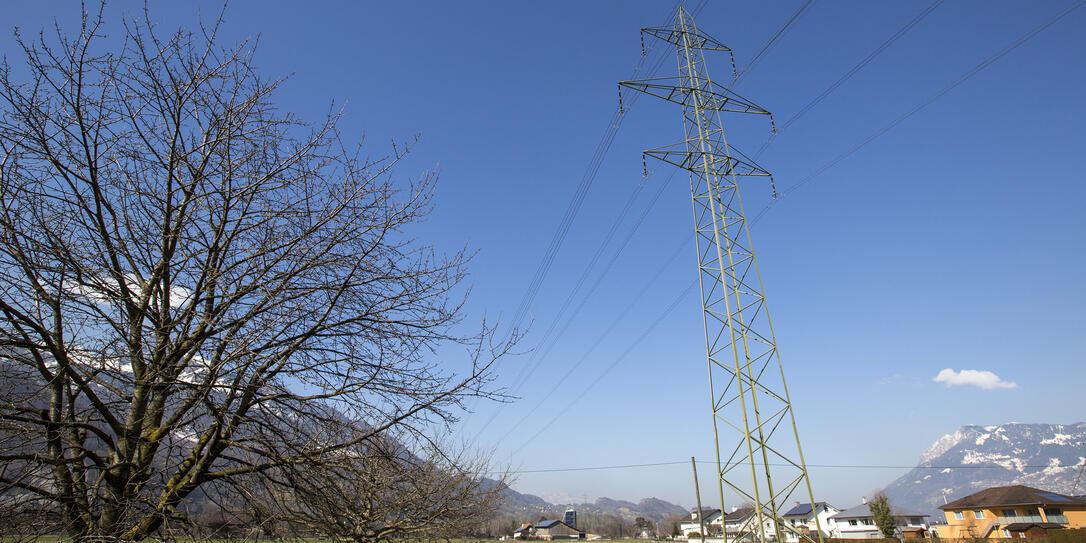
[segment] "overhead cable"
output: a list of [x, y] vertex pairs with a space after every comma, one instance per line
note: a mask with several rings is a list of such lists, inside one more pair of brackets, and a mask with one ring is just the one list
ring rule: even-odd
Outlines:
[[776, 133], [772, 133], [752, 157], [757, 160], [774, 139], [780, 135], [842, 85], [877, 57], [891, 45], [903, 36], [944, 2], [942, 0], [936, 0], [885, 41], [828, 87], [824, 91], [809, 102], [777, 128]]
[[[917, 469], [926, 470], [981, 469], [998, 469], [1007, 470], [1007, 466], [996, 464], [972, 464], [917, 466], [878, 464], [813, 464], [807, 463], [808, 467], [840, 469]], [[688, 460], [631, 464], [623, 464], [581, 467], [553, 468], [513, 470], [506, 472], [496, 471], [492, 473], [522, 474], [591, 471], [656, 467], [679, 465], [690, 465]], [[1052, 465], [1029, 465], [1015, 466], [1023, 469], [1043, 469], [1053, 467]], [[715, 465], [715, 461], [703, 461], [696, 462], [700, 464]], [[786, 466], [791, 465], [784, 463], [770, 463], [771, 466]]]
[[[514, 326], [519, 326], [531, 307], [568, 231], [601, 164], [615, 137], [625, 114], [636, 101], [640, 93], [636, 93], [625, 99], [625, 106], [620, 93], [620, 105], [612, 117], [612, 121], [600, 142], [578, 189], [545, 255], [515, 313], [513, 320]], [[541, 362], [537, 350], [533, 350], [510, 392], [515, 394], [524, 384]], [[576, 297], [577, 292], [593, 269], [598, 259], [594, 257], [582, 274], [581, 278], [566, 299], [570, 301]], [[557, 323], [563, 321], [563, 314], [570, 304], [564, 303], [561, 310], [554, 317], [541, 344], [549, 340]], [[653, 46], [650, 44], [633, 72], [631, 79], [636, 78], [644, 68]], [[659, 71], [667, 57], [666, 53], [652, 62], [647, 72], [649, 78]], [[606, 247], [613, 235], [607, 235], [597, 250], [597, 255]], [[708, 4], [707, 0], [701, 0], [695, 8], [693, 13], [698, 14]], [[611, 229], [616, 228], [626, 215], [624, 210], [615, 221]], [[674, 17], [680, 3], [675, 4], [668, 17]], [[640, 189], [640, 184], [631, 196], [630, 200], [635, 198]]]
[[652, 333], [655, 329], [689, 294], [693, 289], [694, 284], [691, 284], [675, 298], [650, 326], [645, 329], [615, 360], [572, 400], [546, 424], [529, 438], [519, 447], [510, 454], [516, 454], [522, 450], [559, 420], [574, 405], [582, 398], [586, 396], [595, 386], [633, 351], [642, 341]]
[[[563, 304], [562, 308], [552, 321], [552, 325], [548, 329], [548, 333], [541, 344], [546, 346], [543, 357], [538, 355], [538, 351], [534, 351], [526, 366], [526, 371], [522, 372], [521, 376], [513, 390], [514, 393], [529, 380], [531, 376], [539, 366], [573, 320], [584, 306], [588, 299], [600, 283], [632, 236], [633, 232], [639, 227], [648, 211], [655, 203], [663, 189], [662, 185], [641, 217], [641, 218], [627, 237], [620, 248], [611, 259], [604, 271], [597, 279], [586, 295], [582, 297], [581, 302], [570, 318], [563, 318], [567, 305]], [[759, 61], [778, 41], [807, 11], [813, 3], [813, 0], [807, 0], [768, 40], [745, 67], [742, 72], [738, 73], [733, 85], [737, 84], [740, 78], [754, 68]], [[568, 301], [573, 298], [582, 284], [583, 280], [595, 265], [596, 261], [595, 256], [573, 290], [567, 298]], [[494, 421], [498, 414], [496, 411], [477, 433], [476, 438]], [[552, 339], [549, 332], [557, 322], [564, 322], [563, 326]], [[707, 0], [702, 0], [694, 10], [695, 15], [701, 11], [707, 4]], [[655, 74], [663, 61], [663, 57], [651, 69], [650, 74]], [[565, 378], [563, 378], [545, 396], [549, 397]], [[631, 104], [640, 93], [636, 93], [626, 101]], [[611, 237], [610, 233], [605, 237], [604, 244], [609, 243]], [[531, 409], [533, 413], [540, 405], [538, 404]], [[687, 287], [689, 289], [696, 285], [696, 281]], [[619, 112], [624, 112], [624, 108], [620, 105]], [[620, 215], [620, 220], [625, 214], [625, 210]], [[623, 102], [620, 93], [620, 104]], [[640, 186], [635, 189], [635, 193], [639, 190]], [[612, 324], [617, 323], [617, 319]], [[574, 366], [579, 366], [580, 362]]]
[[755, 217], [755, 222], [766, 214], [775, 204], [864, 147], [888, 132], [907, 119], [943, 96], [1012, 51], [1028, 41], [1086, 3], [1086, 0], [1077, 0], [1062, 10], [1021, 36], [1011, 43], [985, 59], [962, 75], [912, 107], [896, 118], [786, 189], [781, 193], [779, 198], [770, 202]]
[[[536, 402], [532, 409], [507, 431], [502, 439], [508, 438], [514, 429], [519, 427], [525, 422], [556, 392], [584, 364], [599, 345], [610, 335], [662, 276], [664, 272], [678, 256], [678, 250], [671, 255], [650, 279], [603, 332], [597, 335], [595, 341], [551, 388], [547, 392], [541, 399]], [[693, 237], [691, 233], [677, 249], [686, 249]]]
[[809, 9], [813, 4], [815, 0], [806, 0], [792, 15], [770, 38], [763, 46], [742, 69], [738, 71], [732, 82], [732, 87], [737, 86], [742, 79], [760, 62], [764, 55], [770, 51], [787, 32]]
[[[620, 127], [625, 114], [637, 99], [635, 95], [626, 100], [626, 105], [620, 104], [612, 114], [611, 118], [590, 160], [558, 226], [555, 231], [542, 259], [533, 276], [515, 311], [511, 322], [514, 327], [519, 327], [528, 314], [544, 280], [550, 269], [579, 211], [588, 192], [591, 187]], [[644, 68], [653, 46], [650, 44], [634, 69], [630, 79], [636, 79]], [[649, 71], [647, 76], [652, 77], [662, 64], [664, 59], [660, 58]], [[669, 17], [673, 17], [681, 4], [681, 0], [669, 11]], [[707, 2], [703, 0], [696, 9], [700, 11]]]

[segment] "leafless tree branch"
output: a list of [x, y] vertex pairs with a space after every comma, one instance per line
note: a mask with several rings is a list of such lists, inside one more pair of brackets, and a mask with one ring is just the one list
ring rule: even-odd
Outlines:
[[[366, 158], [360, 145], [346, 146], [334, 113], [312, 125], [274, 107], [275, 92], [282, 80], [264, 78], [255, 70], [251, 43], [223, 49], [214, 43], [222, 18], [193, 32], [162, 33], [148, 15], [124, 20], [124, 39], [116, 50], [105, 50], [102, 10], [85, 14], [79, 31], [20, 40], [27, 75], [0, 65], [0, 374], [0, 499], [42, 501], [71, 535], [139, 540], [180, 518], [185, 499], [201, 487], [243, 477], [276, 487], [300, 469], [325, 469], [321, 462], [373, 447], [386, 434], [421, 437], [454, 420], [468, 398], [504, 399], [491, 385], [495, 362], [508, 353], [518, 336], [499, 338], [485, 322], [475, 333], [463, 333], [466, 251], [444, 256], [411, 237], [411, 228], [433, 208], [434, 172], [406, 185], [393, 175], [410, 145], [376, 159]], [[462, 346], [469, 369], [454, 373], [437, 355], [453, 346]], [[330, 473], [349, 468], [335, 460]]]

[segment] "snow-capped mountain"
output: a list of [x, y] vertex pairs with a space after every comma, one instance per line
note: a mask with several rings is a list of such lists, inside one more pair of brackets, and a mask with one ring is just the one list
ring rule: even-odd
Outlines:
[[[921, 455], [919, 465], [886, 487], [885, 492], [895, 505], [935, 514], [945, 500], [954, 500], [991, 486], [1024, 485], [1065, 494], [1072, 492], [1075, 481], [1086, 463], [1086, 422], [1066, 425], [1012, 423], [996, 426], [963, 426], [954, 433], [943, 436]], [[1074, 490], [1076, 494], [1086, 493], [1086, 475]], [[932, 520], [943, 520], [941, 512]]]

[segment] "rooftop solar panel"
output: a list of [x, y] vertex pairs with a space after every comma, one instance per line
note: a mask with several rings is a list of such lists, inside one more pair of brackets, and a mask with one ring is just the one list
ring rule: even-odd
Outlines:
[[1063, 502], [1070, 501], [1072, 500], [1068, 497], [1057, 494], [1046, 492], [1038, 492], [1037, 495], [1044, 499], [1054, 501], [1059, 501]]

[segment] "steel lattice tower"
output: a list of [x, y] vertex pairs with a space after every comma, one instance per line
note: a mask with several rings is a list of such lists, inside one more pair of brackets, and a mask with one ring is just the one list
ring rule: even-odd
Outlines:
[[724, 534], [727, 540], [783, 541], [787, 539], [822, 543], [821, 527], [817, 524], [809, 535], [800, 533], [782, 518], [792, 499], [806, 497], [815, 506], [797, 429], [769, 316], [737, 183], [739, 176], [771, 176], [768, 172], [726, 142], [720, 113], [735, 112], [770, 116], [769, 112], [710, 79], [704, 55], [706, 51], [732, 52], [727, 46], [697, 29], [689, 13], [680, 7], [674, 25], [641, 29], [643, 34], [676, 45], [679, 77], [624, 81], [619, 85], [679, 104], [683, 112], [684, 141], [648, 151], [644, 154], [690, 171], [690, 176], [709, 375], [720, 498], [723, 510], [725, 486], [755, 510], [751, 520], [738, 533]]

